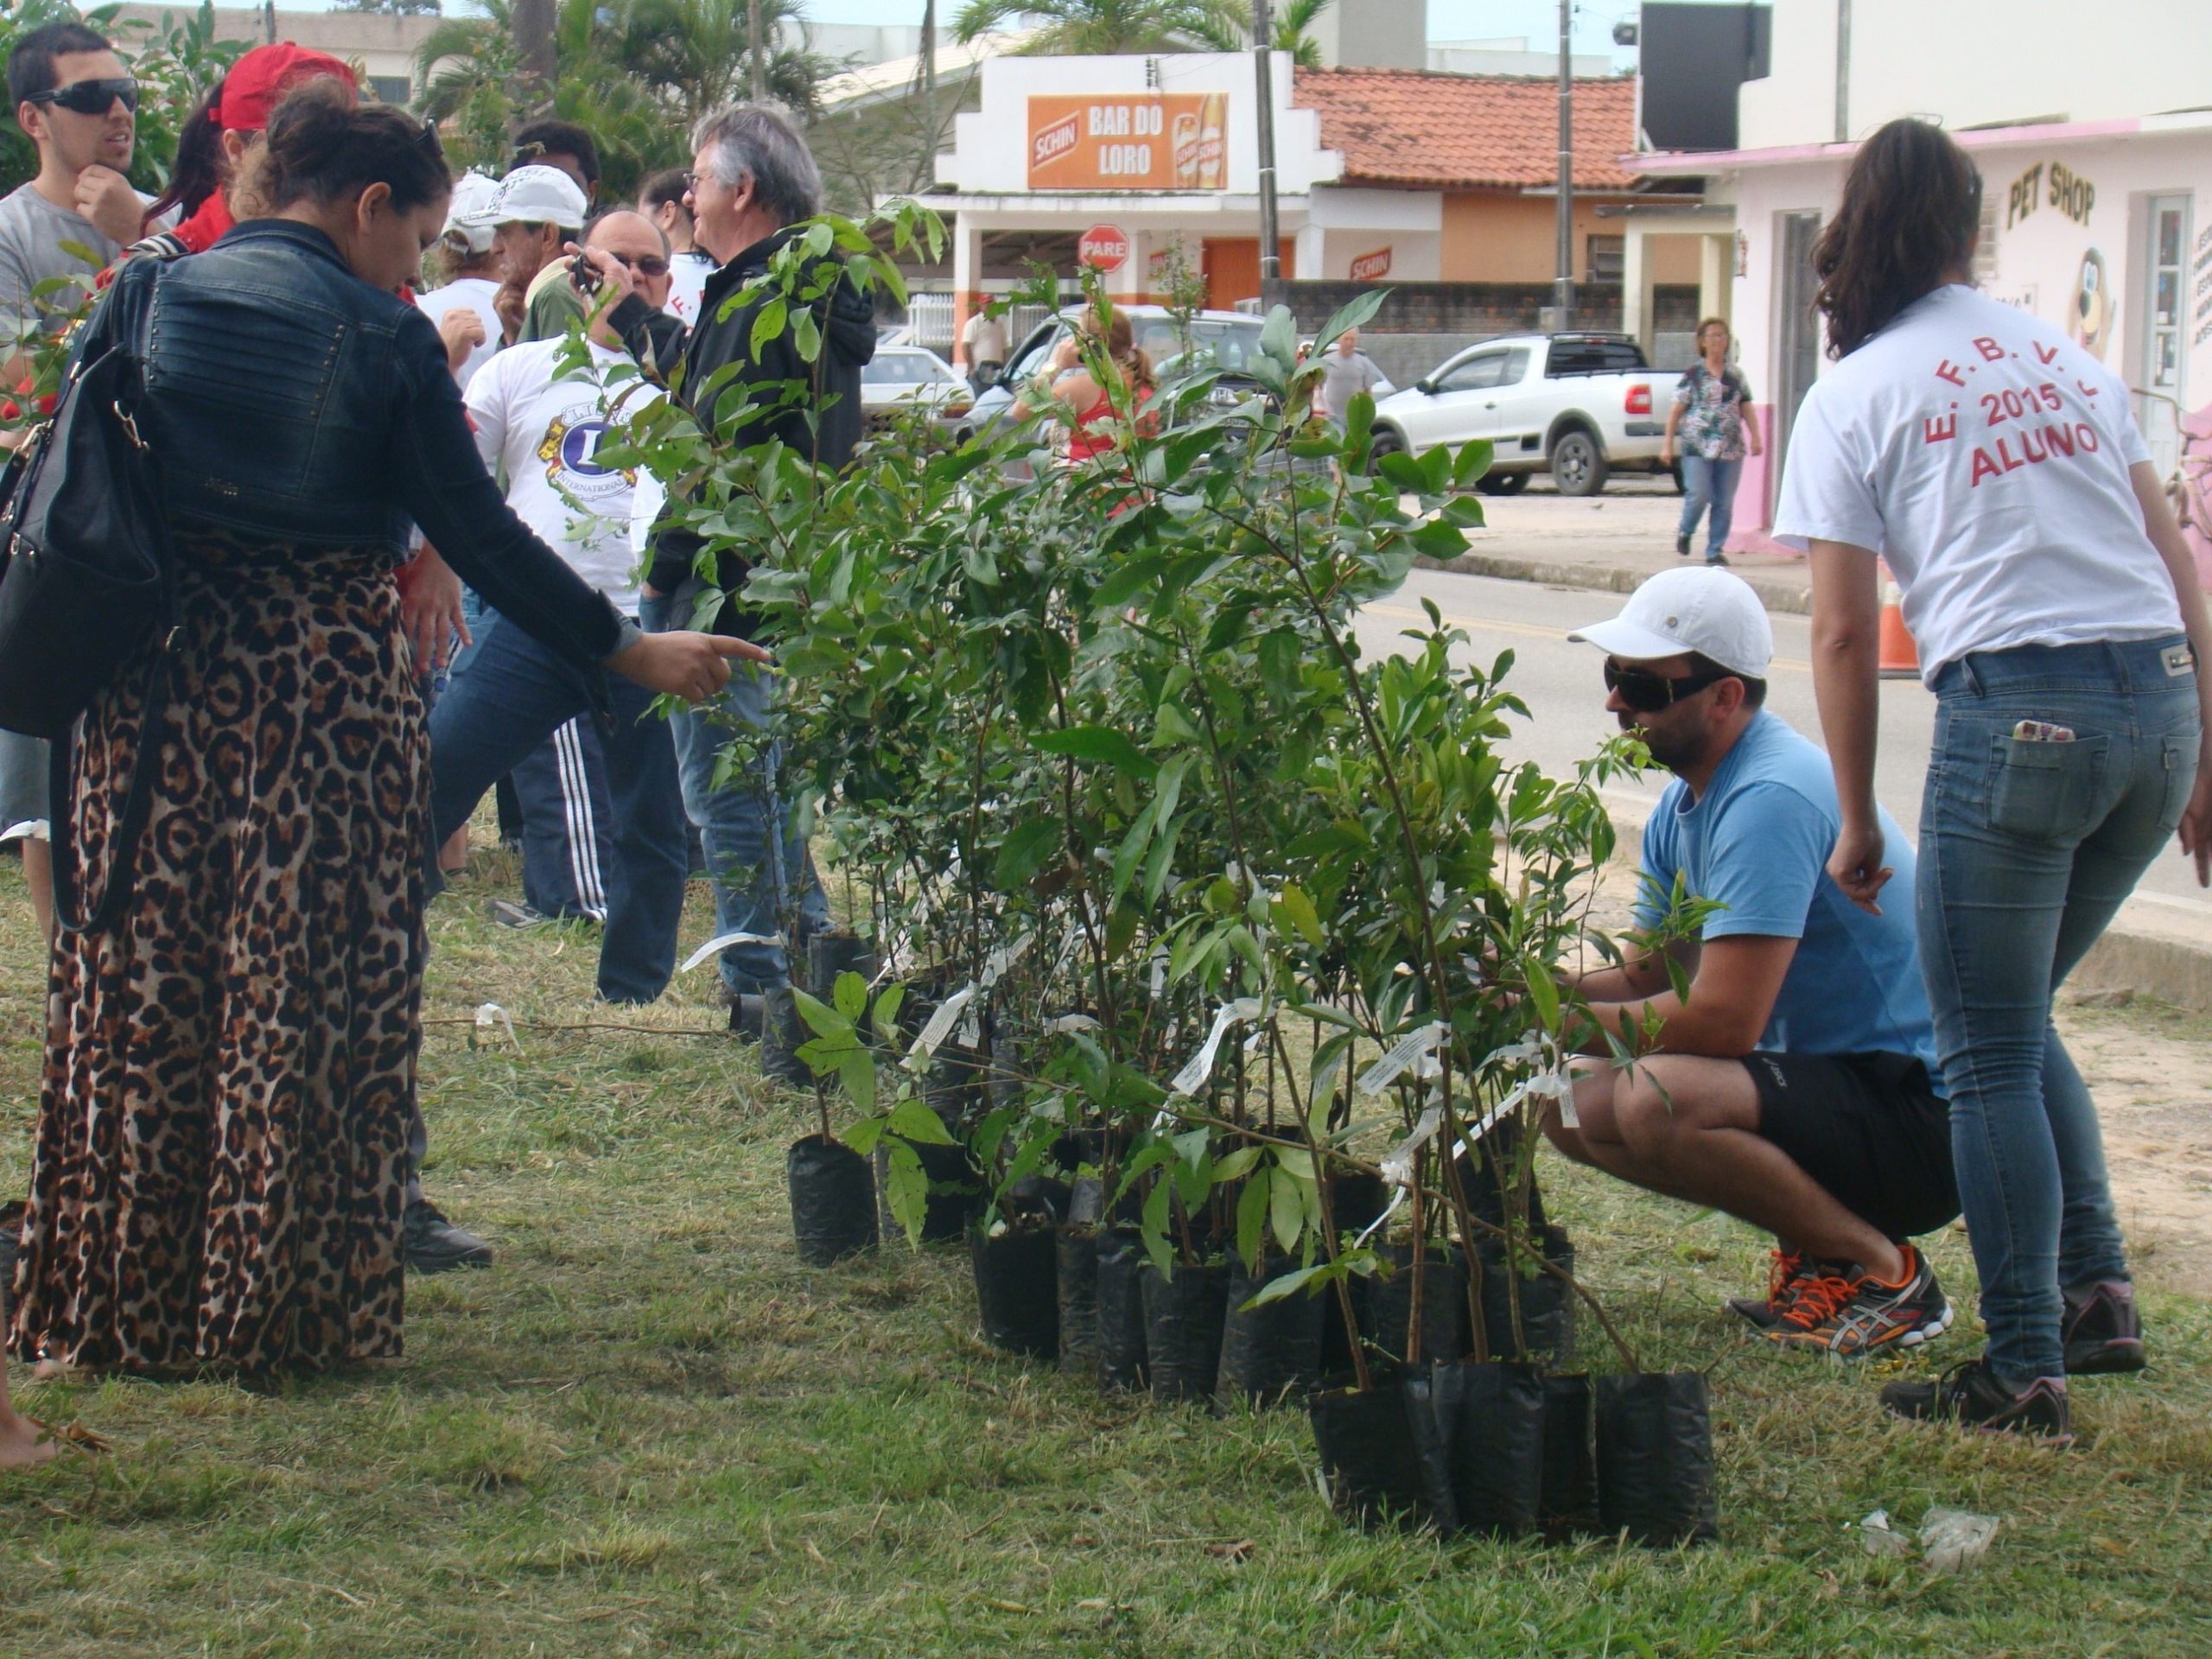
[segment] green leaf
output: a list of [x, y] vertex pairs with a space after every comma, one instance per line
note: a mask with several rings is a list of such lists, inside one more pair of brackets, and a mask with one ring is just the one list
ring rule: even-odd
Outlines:
[[1318, 950], [1325, 944], [1326, 937], [1318, 913], [1312, 901], [1300, 887], [1287, 884], [1276, 898], [1272, 907], [1278, 930], [1293, 931]]
[[848, 970], [839, 974], [833, 988], [833, 1001], [836, 1011], [856, 1027], [866, 1008], [868, 998], [867, 981], [858, 973]]
[[905, 1140], [918, 1144], [951, 1146], [957, 1144], [938, 1114], [922, 1099], [910, 1098], [900, 1103], [890, 1112], [887, 1127], [890, 1133]]
[[1294, 315], [1287, 307], [1277, 306], [1271, 310], [1263, 328], [1259, 349], [1287, 374], [1296, 369], [1299, 334]]
[[1151, 554], [1128, 560], [1108, 575], [1092, 594], [1093, 605], [1101, 609], [1116, 609], [1128, 603], [1153, 582], [1169, 563], [1166, 555]]
[[821, 349], [822, 339], [819, 327], [811, 308], [801, 308], [792, 318], [792, 333], [794, 344], [802, 360], [810, 364], [817, 359]]
[[1494, 445], [1491, 440], [1478, 439], [1468, 442], [1460, 447], [1452, 461], [1452, 479], [1454, 486], [1462, 489], [1469, 487], [1487, 473], [1494, 457]]
[[1273, 1173], [1270, 1183], [1270, 1226], [1279, 1247], [1287, 1254], [1295, 1251], [1304, 1226], [1305, 1209], [1301, 1184], [1287, 1169], [1279, 1168]]
[[1318, 1275], [1328, 1270], [1325, 1263], [1297, 1269], [1272, 1280], [1250, 1299], [1245, 1306], [1250, 1308], [1282, 1300], [1299, 1292]]
[[918, 1248], [926, 1212], [929, 1182], [918, 1154], [913, 1147], [899, 1141], [891, 1143], [887, 1161], [887, 1197], [893, 1218], [906, 1234], [911, 1247]]
[[1011, 893], [1022, 887], [1052, 859], [1063, 839], [1064, 827], [1056, 817], [1039, 817], [1016, 826], [1002, 844], [994, 868], [994, 885], [1001, 893]]
[[877, 1077], [875, 1057], [868, 1050], [855, 1048], [840, 1057], [837, 1068], [847, 1093], [858, 1110], [864, 1114], [872, 1114], [875, 1108]]
[[1432, 559], [1448, 561], [1458, 557], [1466, 551], [1468, 542], [1464, 532], [1452, 524], [1438, 519], [1431, 519], [1417, 528], [1408, 538], [1417, 552]]
[[766, 346], [784, 332], [787, 321], [788, 308], [786, 301], [779, 295], [766, 301], [756, 313], [750, 334], [749, 343], [752, 356], [757, 360], [763, 353]]
[[1422, 494], [1428, 493], [1428, 479], [1421, 463], [1412, 456], [1401, 450], [1380, 456], [1375, 463], [1376, 473], [1403, 493]]
[[1100, 763], [1147, 779], [1157, 775], [1158, 765], [1121, 731], [1101, 726], [1082, 725], [1040, 733], [1031, 739], [1033, 747], [1045, 753], [1066, 755], [1083, 760]]
[[792, 992], [797, 1008], [810, 1028], [822, 1037], [851, 1039], [854, 1034], [853, 1021], [834, 1007], [822, 1002], [803, 989], [794, 987]]
[[1236, 1252], [1250, 1269], [1257, 1268], [1264, 1243], [1264, 1233], [1268, 1214], [1269, 1183], [1263, 1176], [1249, 1180], [1239, 1195], [1236, 1217]]
[[1237, 1149], [1218, 1160], [1215, 1167], [1215, 1179], [1217, 1184], [1223, 1184], [1243, 1178], [1250, 1172], [1262, 1154], [1262, 1148], [1257, 1146], [1247, 1146]]
[[906, 992], [904, 984], [893, 984], [878, 995], [873, 1011], [873, 1021], [879, 1039], [887, 1046], [896, 1046], [899, 1042], [897, 1015]]
[[1363, 327], [1377, 315], [1393, 290], [1377, 288], [1363, 291], [1337, 311], [1313, 338], [1313, 356], [1319, 357], [1348, 331]]
[[1529, 999], [1545, 1031], [1556, 1031], [1560, 1008], [1559, 991], [1548, 966], [1540, 959], [1532, 957], [1523, 959], [1523, 973]]

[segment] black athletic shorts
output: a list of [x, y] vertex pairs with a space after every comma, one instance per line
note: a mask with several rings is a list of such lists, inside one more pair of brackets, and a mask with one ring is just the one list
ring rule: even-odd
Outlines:
[[1959, 1216], [1961, 1207], [1955, 1176], [1947, 1102], [1934, 1092], [1923, 1065], [1915, 1057], [1887, 1052], [1811, 1055], [1755, 1051], [1745, 1058], [1759, 1097], [1761, 1135], [1776, 1145], [1846, 1207], [1895, 1241], [1940, 1230]]

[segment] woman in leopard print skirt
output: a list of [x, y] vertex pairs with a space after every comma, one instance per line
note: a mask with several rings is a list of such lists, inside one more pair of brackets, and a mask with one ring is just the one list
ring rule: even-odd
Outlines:
[[419, 1035], [428, 745], [393, 579], [411, 518], [505, 616], [553, 645], [603, 695], [598, 664], [696, 701], [726, 683], [730, 641], [635, 632], [509, 512], [477, 458], [435, 328], [393, 294], [441, 232], [450, 185], [435, 131], [394, 107], [353, 107], [319, 82], [292, 94], [270, 120], [255, 189], [271, 215], [239, 225], [206, 254], [127, 265], [85, 330], [79, 359], [122, 341], [145, 366], [140, 423], [161, 465], [179, 553], [181, 621], [160, 709], [151, 817], [134, 848], [114, 843], [119, 804], [148, 726], [141, 664], [130, 664], [84, 717], [67, 808], [84, 896], [130, 879], [132, 893], [111, 930], [66, 935], [53, 963], [47, 1069], [10, 1339], [18, 1356], [52, 1365], [172, 1375], [212, 1366], [251, 1371], [391, 1357], [401, 1351], [403, 1181]]

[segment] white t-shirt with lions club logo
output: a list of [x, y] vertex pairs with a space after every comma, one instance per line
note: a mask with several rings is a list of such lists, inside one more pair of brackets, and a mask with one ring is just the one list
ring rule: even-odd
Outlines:
[[591, 343], [592, 372], [561, 372], [560, 357], [569, 348], [565, 339], [520, 344], [495, 354], [470, 381], [464, 399], [485, 464], [504, 473], [508, 505], [583, 579], [607, 596], [626, 617], [637, 614], [639, 578], [628, 534], [637, 474], [599, 464], [596, 451], [613, 433], [610, 409], [622, 393], [647, 396], [635, 379], [609, 390], [604, 377], [608, 366], [630, 361], [624, 353]]
[[1903, 590], [1903, 617], [1917, 643], [1924, 679], [1967, 654], [2023, 645], [2152, 639], [2183, 630], [2172, 582], [2146, 531], [2129, 478], [2129, 467], [2149, 458], [2121, 380], [2054, 326], [1955, 284], [1930, 292], [1815, 382], [1792, 424], [1773, 537], [1802, 551], [1815, 538], [1867, 547], [1885, 556]]

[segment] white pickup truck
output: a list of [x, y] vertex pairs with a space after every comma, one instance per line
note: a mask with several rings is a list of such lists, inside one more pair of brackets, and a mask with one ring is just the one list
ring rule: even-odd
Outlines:
[[1624, 334], [1577, 333], [1507, 336], [1484, 340], [1456, 354], [1412, 387], [1378, 401], [1374, 425], [1375, 449], [1420, 453], [1435, 446], [1487, 438], [1495, 445], [1492, 466], [1478, 486], [1490, 493], [1516, 493], [1538, 469], [1548, 468], [1562, 494], [1582, 496], [1598, 493], [1613, 471], [1663, 471], [1660, 458], [1665, 419], [1680, 375], [1651, 371], [1637, 342]]

